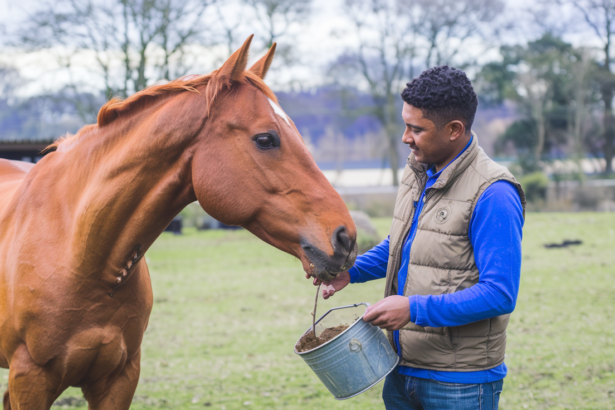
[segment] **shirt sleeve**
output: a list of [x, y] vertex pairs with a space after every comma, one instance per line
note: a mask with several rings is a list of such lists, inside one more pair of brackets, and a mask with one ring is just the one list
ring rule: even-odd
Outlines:
[[469, 237], [474, 250], [474, 257], [479, 273], [479, 282], [468, 288], [451, 294], [419, 296], [415, 295], [410, 297], [411, 320], [418, 325], [433, 327], [458, 326], [501, 315], [511, 313], [515, 307], [519, 289], [521, 265], [521, 245], [523, 220], [523, 210], [517, 189], [511, 184], [505, 181], [498, 181], [486, 189], [479, 199], [470, 222]]
[[363, 283], [369, 281], [386, 277], [389, 253], [389, 236], [379, 244], [364, 254], [358, 256], [354, 265], [349, 271], [351, 280], [350, 283]]

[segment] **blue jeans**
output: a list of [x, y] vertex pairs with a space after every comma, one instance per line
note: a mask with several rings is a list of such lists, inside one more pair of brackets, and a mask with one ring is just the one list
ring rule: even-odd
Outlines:
[[480, 384], [464, 384], [448, 383], [402, 375], [395, 370], [386, 377], [383, 392], [384, 403], [387, 410], [407, 409], [430, 410], [497, 410], [499, 399], [503, 386], [503, 379], [495, 382]]

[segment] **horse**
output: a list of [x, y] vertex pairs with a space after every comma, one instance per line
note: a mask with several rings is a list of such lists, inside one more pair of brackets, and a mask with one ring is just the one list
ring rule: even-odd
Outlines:
[[90, 409], [128, 409], [139, 381], [141, 344], [153, 303], [151, 280], [143, 255], [172, 219], [189, 203], [197, 201], [208, 214], [228, 225], [239, 225], [269, 244], [300, 259], [306, 276], [326, 281], [352, 266], [356, 257], [356, 228], [344, 203], [316, 165], [295, 126], [264, 81], [275, 52], [275, 45], [250, 68], [246, 70], [251, 37], [218, 69], [209, 74], [183, 77], [168, 83], [151, 86], [123, 100], [112, 99], [99, 110], [97, 122], [54, 142], [45, 156], [34, 166], [16, 161], [0, 160], [0, 367], [9, 368], [8, 389], [3, 397], [4, 410], [48, 409], [68, 386], [80, 387]]

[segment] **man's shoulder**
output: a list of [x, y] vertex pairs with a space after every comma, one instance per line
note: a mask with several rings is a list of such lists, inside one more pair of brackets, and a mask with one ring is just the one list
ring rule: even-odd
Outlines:
[[507, 203], [511, 202], [520, 203], [520, 197], [519, 192], [517, 188], [514, 184], [509, 181], [505, 180], [498, 180], [486, 188], [479, 199], [481, 202], [488, 201], [492, 201], [496, 202]]
[[[463, 174], [454, 184], [450, 189], [452, 196], [462, 198], [473, 204], [469, 209], [473, 209], [481, 198], [493, 198], [505, 202], [524, 203], [524, 195], [521, 187], [518, 182], [509, 170], [504, 166], [489, 158], [479, 146], [478, 148], [479, 152]], [[488, 195], [483, 195], [488, 191]]]
[[482, 148], [478, 147], [479, 152], [469, 168], [487, 182], [494, 182], [500, 180], [506, 180], [512, 183], [516, 183], [517, 181], [509, 170], [504, 166], [496, 162], [487, 155]]

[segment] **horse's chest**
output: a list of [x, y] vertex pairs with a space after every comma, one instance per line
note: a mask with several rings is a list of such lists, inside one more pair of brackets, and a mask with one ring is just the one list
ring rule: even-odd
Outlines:
[[82, 383], [103, 378], [122, 369], [127, 361], [138, 352], [138, 346], [131, 345], [127, 339], [124, 331], [116, 326], [111, 325], [106, 327], [95, 327], [75, 332], [64, 344], [60, 345], [56, 341], [46, 344], [37, 332], [29, 334], [31, 339], [26, 343], [29, 352], [35, 363], [53, 373], [62, 375], [62, 379], [71, 385], [78, 385]]
[[139, 295], [122, 302], [118, 297], [111, 298], [105, 293], [96, 298], [91, 292], [89, 298], [69, 293], [60, 298], [43, 295], [34, 303], [27, 306], [20, 306], [16, 315], [17, 321], [20, 325], [18, 331], [23, 337], [34, 360], [40, 365], [52, 361], [66, 363], [66, 368], [103, 370], [109, 368], [115, 368], [138, 353], [147, 323], [150, 311], [147, 303], [139, 303]]
[[21, 269], [19, 280], [14, 280], [10, 297], [5, 300], [7, 309], [6, 313], [10, 319], [3, 328], [7, 332], [0, 335], [0, 349], [9, 359], [18, 346], [25, 343], [34, 363], [63, 375], [62, 379], [73, 385], [104, 377], [122, 369], [126, 362], [138, 354], [151, 309], [152, 303], [151, 285], [146, 271], [132, 278], [113, 298], [109, 296], [105, 288], [101, 288], [96, 282], [92, 285], [85, 281], [75, 284], [71, 278], [56, 274], [52, 275], [52, 280], [41, 279], [41, 275], [28, 275]]
[[60, 327], [30, 327], [27, 334], [26, 344], [33, 360], [38, 364], [62, 375], [63, 379], [72, 385], [78, 385], [82, 383], [103, 378], [122, 369], [129, 360], [138, 354], [145, 326], [145, 322], [138, 320], [121, 321], [128, 328], [123, 328], [121, 323], [111, 322], [104, 326], [98, 326], [92, 323], [83, 322], [80, 327], [73, 327], [69, 333], [62, 332]]

